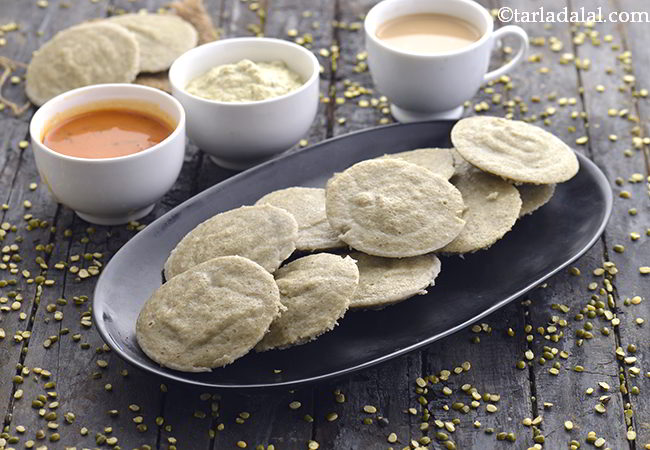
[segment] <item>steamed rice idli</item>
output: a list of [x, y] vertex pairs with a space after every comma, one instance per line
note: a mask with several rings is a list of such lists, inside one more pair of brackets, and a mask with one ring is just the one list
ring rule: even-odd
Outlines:
[[489, 247], [511, 230], [519, 215], [522, 203], [517, 189], [510, 183], [500, 178], [473, 168], [468, 168], [452, 178], [451, 182], [460, 190], [466, 208], [462, 216], [466, 223], [465, 227], [453, 241], [442, 248], [440, 252], [453, 253], [468, 253]]
[[133, 13], [114, 16], [108, 19], [109, 23], [114, 23], [124, 27], [132, 33], [139, 44], [140, 52], [139, 72], [157, 72], [167, 70], [175, 60], [184, 53], [197, 45], [198, 39], [198, 33], [192, 25], [176, 15], [170, 14]]
[[280, 293], [280, 301], [286, 309], [271, 325], [268, 333], [256, 347], [256, 350], [261, 351], [305, 343], [328, 331], [332, 330], [348, 308], [350, 300], [358, 286], [359, 274], [355, 261], [351, 258], [327, 253], [320, 253], [300, 258], [282, 267], [276, 272], [275, 277]]
[[425, 168], [430, 170], [434, 173], [448, 180], [454, 173], [454, 160], [452, 154], [452, 149], [446, 148], [422, 148], [413, 150], [385, 155], [381, 158], [397, 158]]
[[198, 225], [183, 238], [172, 251], [165, 264], [164, 270], [166, 279], [169, 280], [196, 265], [219, 256], [238, 255], [251, 259], [272, 273], [294, 252], [298, 233], [298, 226], [293, 216], [284, 210], [270, 205], [259, 205], [257, 206], [244, 206], [218, 214]]
[[31, 102], [39, 106], [56, 96], [72, 89], [95, 84], [108, 83], [130, 83], [136, 78], [140, 63], [140, 49], [134, 35], [119, 25], [103, 21], [74, 26], [60, 32], [33, 54], [26, 73], [26, 94]]
[[363, 161], [352, 166], [329, 180], [326, 192], [326, 211], [329, 222], [339, 234], [339, 238], [355, 249], [371, 255], [387, 257], [404, 257], [421, 255], [437, 250], [452, 241], [460, 232], [465, 224], [461, 217], [464, 206], [460, 192], [448, 181], [425, 168], [394, 158], [383, 158]]
[[381, 308], [407, 299], [415, 295], [427, 293], [427, 288], [434, 285], [434, 281], [440, 272], [441, 266], [440, 260], [432, 254], [400, 259], [394, 258], [385, 258], [367, 255], [358, 251], [349, 255], [356, 260], [359, 273], [359, 285], [350, 303], [350, 308], [360, 309], [367, 308]]
[[328, 249], [346, 246], [343, 242], [339, 240], [337, 234], [331, 227], [327, 219], [325, 208], [325, 190], [321, 188], [297, 187], [292, 187], [271, 192], [258, 200], [256, 205], [269, 204], [284, 209], [293, 215], [298, 224], [298, 238], [296, 244], [296, 250], [307, 251]]
[[460, 120], [451, 130], [451, 139], [456, 149], [464, 159], [480, 169], [516, 183], [551, 184], [567, 181], [577, 173], [579, 164], [576, 156], [569, 146], [557, 137], [543, 129], [524, 122], [489, 116], [475, 116]]
[[554, 184], [540, 185], [523, 184], [516, 186], [520, 194], [522, 202], [522, 206], [519, 215], [521, 217], [532, 213], [543, 206], [550, 201], [555, 191], [556, 185]]
[[239, 256], [226, 256], [210, 260], [198, 265], [163, 284], [147, 301], [139, 314], [136, 324], [136, 335], [137, 341], [144, 353], [159, 364], [172, 369], [191, 372], [203, 372], [232, 363], [236, 359], [246, 354], [260, 341], [282, 309], [278, 288], [271, 274], [258, 264]]

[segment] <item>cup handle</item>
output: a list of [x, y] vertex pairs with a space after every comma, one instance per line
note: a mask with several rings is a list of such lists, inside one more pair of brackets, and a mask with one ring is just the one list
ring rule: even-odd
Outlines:
[[494, 32], [492, 37], [493, 41], [493, 45], [502, 37], [510, 35], [516, 37], [519, 41], [519, 50], [513, 59], [504, 65], [484, 75], [483, 82], [487, 82], [499, 77], [507, 72], [519, 64], [529, 48], [529, 41], [527, 33], [520, 27], [515, 25], [509, 25], [499, 29]]

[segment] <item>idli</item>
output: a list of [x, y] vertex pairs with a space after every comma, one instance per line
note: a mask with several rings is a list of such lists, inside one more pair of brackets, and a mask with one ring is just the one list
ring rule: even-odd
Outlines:
[[354, 259], [327, 253], [320, 253], [300, 258], [282, 267], [276, 272], [275, 277], [280, 293], [280, 301], [286, 309], [271, 325], [269, 331], [255, 349], [261, 351], [305, 343], [328, 331], [332, 330], [348, 308], [359, 282], [359, 272]]
[[249, 352], [264, 336], [273, 320], [279, 315], [282, 308], [278, 288], [271, 274], [258, 264], [239, 256], [226, 256], [212, 259], [196, 266], [163, 284], [147, 301], [139, 314], [136, 324], [136, 335], [137, 341], [144, 353], [162, 366], [177, 370], [191, 372], [202, 372], [226, 365]]
[[517, 183], [552, 184], [567, 181], [575, 175], [579, 168], [577, 157], [570, 147], [557, 137], [539, 127], [524, 122], [489, 116], [475, 116], [460, 120], [451, 130], [451, 139], [456, 149], [465, 160], [482, 170]]
[[332, 228], [339, 233], [339, 238], [355, 249], [374, 256], [393, 257], [410, 257], [428, 253], [445, 246], [459, 234], [465, 224], [461, 217], [464, 207], [461, 194], [451, 183], [427, 169], [395, 158], [385, 158], [363, 161], [352, 166], [329, 180], [326, 192], [326, 213]]
[[325, 190], [321, 188], [297, 187], [292, 187], [271, 192], [258, 200], [256, 205], [269, 204], [284, 209], [293, 215], [298, 224], [298, 238], [296, 242], [296, 249], [304, 251], [322, 250], [346, 246], [338, 237], [336, 232], [332, 229], [327, 219], [325, 207]]
[[454, 173], [454, 160], [452, 154], [452, 149], [446, 148], [423, 148], [413, 150], [385, 155], [381, 158], [397, 158], [412, 163], [430, 170], [434, 173], [448, 180]]
[[34, 53], [26, 72], [26, 94], [31, 102], [39, 106], [56, 96], [73, 89], [94, 84], [109, 83], [130, 83], [136, 78], [140, 63], [140, 52], [137, 40], [132, 33], [119, 25], [102, 21], [74, 26], [60, 32]]
[[359, 273], [359, 285], [350, 303], [350, 308], [358, 309], [369, 308], [380, 308], [403, 301], [415, 295], [427, 293], [427, 288], [434, 285], [434, 281], [440, 272], [441, 266], [440, 260], [432, 254], [400, 259], [371, 256], [360, 252], [356, 252], [349, 255], [356, 260]]
[[114, 23], [124, 27], [133, 34], [139, 45], [140, 51], [140, 57], [139, 72], [160, 72], [168, 69], [176, 58], [196, 46], [198, 41], [198, 33], [192, 25], [176, 15], [170, 14], [134, 13], [114, 16], [108, 19], [109, 23]]
[[257, 206], [244, 206], [218, 214], [200, 224], [187, 234], [171, 252], [164, 266], [165, 278], [169, 280], [192, 267], [210, 259], [220, 256], [238, 255], [251, 259], [272, 273], [294, 252], [298, 233], [298, 226], [293, 216], [284, 210], [270, 205], [259, 205]]

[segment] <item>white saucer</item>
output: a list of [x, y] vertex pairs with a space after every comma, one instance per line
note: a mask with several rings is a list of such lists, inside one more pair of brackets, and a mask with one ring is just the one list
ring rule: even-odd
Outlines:
[[155, 204], [153, 204], [131, 212], [125, 215], [119, 216], [102, 216], [84, 213], [79, 211], [74, 211], [78, 216], [87, 222], [100, 225], [118, 225], [127, 223], [141, 218], [149, 214], [154, 208]]
[[451, 110], [433, 113], [411, 111], [403, 109], [393, 104], [390, 107], [393, 117], [402, 123], [414, 122], [432, 120], [457, 120], [462, 116], [464, 109], [462, 105]]

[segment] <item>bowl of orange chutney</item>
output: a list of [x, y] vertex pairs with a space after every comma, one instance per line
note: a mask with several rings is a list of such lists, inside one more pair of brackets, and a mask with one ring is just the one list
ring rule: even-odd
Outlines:
[[182, 167], [185, 145], [185, 113], [179, 102], [171, 96], [159, 90], [143, 86], [126, 84], [102, 84], [75, 89], [51, 99], [35, 113], [30, 124], [30, 131], [36, 163], [40, 176], [57, 201], [73, 209], [82, 219], [95, 224], [114, 225], [139, 219], [150, 212], [156, 203], [173, 185]]

